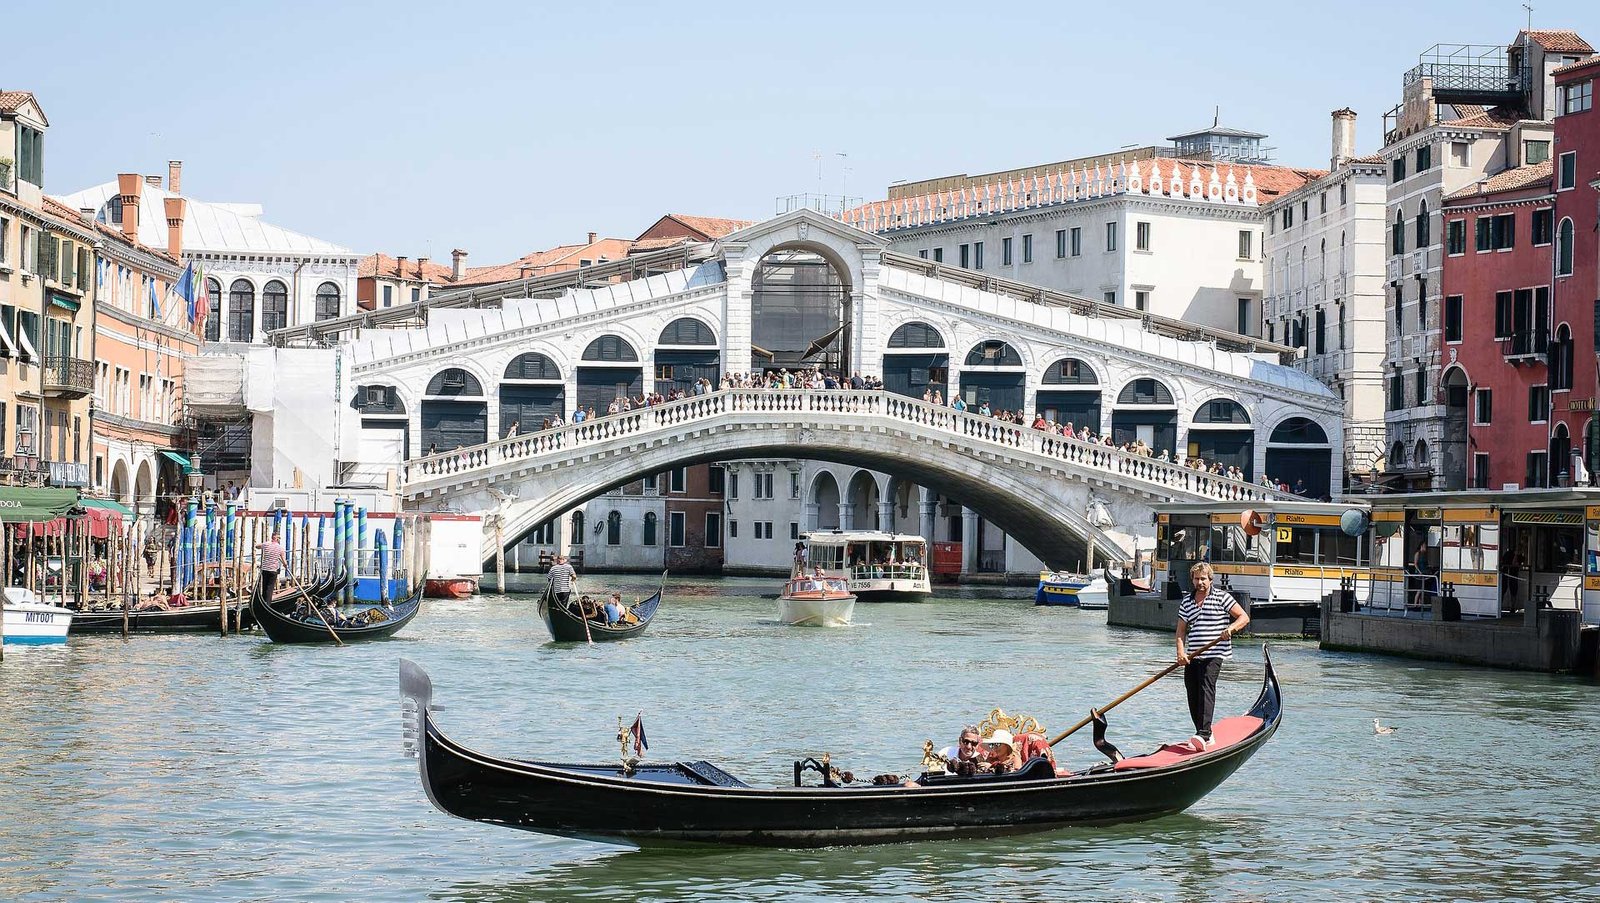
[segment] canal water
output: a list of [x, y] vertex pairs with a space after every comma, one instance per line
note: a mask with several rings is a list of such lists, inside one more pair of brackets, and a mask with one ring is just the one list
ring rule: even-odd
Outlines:
[[[857, 774], [912, 771], [927, 737], [942, 745], [997, 705], [1061, 729], [1170, 661], [1169, 636], [1106, 627], [1104, 613], [1032, 606], [1026, 592], [964, 589], [920, 605], [858, 605], [853, 629], [787, 629], [773, 620], [775, 580], [674, 581], [648, 636], [621, 644], [552, 645], [527, 596], [430, 603], [399, 638], [344, 648], [275, 646], [259, 636], [77, 637], [64, 648], [8, 649], [0, 673], [0, 900], [785, 900], [857, 898], [896, 900], [1154, 900], [1593, 899], [1600, 871], [1600, 688], [1580, 680], [1319, 652], [1312, 643], [1280, 642], [1271, 650], [1285, 690], [1284, 727], [1254, 760], [1188, 813], [1144, 823], [981, 840], [818, 850], [636, 850], [516, 832], [452, 819], [431, 808], [401, 744], [395, 668], [407, 656], [431, 671], [442, 725], [457, 738], [490, 753], [610, 761], [618, 721], [643, 713], [654, 759], [708, 758], [751, 783], [783, 784], [796, 757], [827, 752]], [[1112, 740], [1131, 753], [1190, 733], [1179, 678], [1161, 682], [1111, 714]], [[1261, 648], [1243, 645], [1219, 686], [1219, 715], [1242, 712], [1260, 689]], [[1066, 760], [1081, 766], [1096, 760], [1085, 731], [1062, 744]], [[617, 578], [631, 595], [650, 591], [635, 578]], [[1376, 737], [1374, 716], [1398, 730]]]

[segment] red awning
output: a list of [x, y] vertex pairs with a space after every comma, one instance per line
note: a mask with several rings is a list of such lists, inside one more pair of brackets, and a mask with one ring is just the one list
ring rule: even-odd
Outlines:
[[[90, 507], [86, 508], [89, 534], [92, 538], [103, 540], [107, 538], [111, 530], [121, 531], [123, 522], [121, 513], [110, 509]], [[16, 536], [43, 536], [60, 537], [69, 533], [68, 521], [64, 516], [47, 522], [40, 522], [17, 524]]]

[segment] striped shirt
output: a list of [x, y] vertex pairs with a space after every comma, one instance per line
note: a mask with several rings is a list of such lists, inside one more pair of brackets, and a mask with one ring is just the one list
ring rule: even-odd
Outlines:
[[554, 592], [558, 594], [570, 593], [577, 575], [571, 565], [566, 563], [559, 563], [549, 568], [548, 577], [554, 586]]
[[1211, 658], [1232, 659], [1232, 638], [1226, 638], [1210, 649], [1196, 656], [1195, 652], [1224, 634], [1234, 619], [1230, 612], [1238, 603], [1232, 595], [1225, 590], [1213, 588], [1207, 596], [1203, 604], [1197, 604], [1192, 593], [1186, 594], [1179, 606], [1178, 617], [1188, 625], [1184, 648], [1194, 658]]
[[258, 562], [259, 570], [276, 573], [282, 569], [285, 563], [285, 550], [280, 542], [270, 539], [261, 543], [259, 547], [260, 554]]

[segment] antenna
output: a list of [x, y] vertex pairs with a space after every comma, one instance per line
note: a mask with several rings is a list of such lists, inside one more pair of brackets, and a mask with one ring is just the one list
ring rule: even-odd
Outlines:
[[844, 152], [836, 152], [835, 156], [841, 157], [841, 209], [847, 205], [848, 191], [847, 192], [848, 176], [850, 170], [848, 163], [848, 153]]
[[1214, 117], [1213, 128], [1216, 128], [1220, 126], [1220, 105], [1216, 105], [1214, 108]]
[[822, 153], [818, 150], [814, 150], [812, 154], [813, 158], [817, 165], [817, 191], [820, 196], [822, 192]]
[[1525, 2], [1520, 5], [1527, 11], [1527, 30], [1532, 31], [1532, 14], [1534, 10], [1534, 6]]

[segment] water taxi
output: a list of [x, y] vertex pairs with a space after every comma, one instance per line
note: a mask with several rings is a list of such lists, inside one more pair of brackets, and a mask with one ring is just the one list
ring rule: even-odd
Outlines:
[[849, 591], [847, 581], [842, 577], [833, 577], [819, 572], [810, 576], [798, 575], [786, 584], [778, 600], [778, 618], [782, 623], [793, 626], [813, 626], [832, 627], [849, 626], [857, 596]]
[[1066, 571], [1041, 571], [1039, 584], [1036, 590], [1034, 601], [1036, 605], [1080, 607], [1090, 609], [1105, 609], [1107, 601], [1107, 584], [1102, 572], [1087, 575]]
[[931, 594], [926, 542], [921, 536], [872, 531], [814, 531], [804, 535], [808, 568], [822, 567], [826, 572], [844, 575], [850, 592], [863, 602], [902, 601], [925, 601]]
[[3, 614], [3, 639], [5, 643], [31, 645], [65, 643], [73, 617], [72, 610], [43, 602], [34, 592], [24, 587], [8, 587], [4, 589]]

